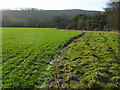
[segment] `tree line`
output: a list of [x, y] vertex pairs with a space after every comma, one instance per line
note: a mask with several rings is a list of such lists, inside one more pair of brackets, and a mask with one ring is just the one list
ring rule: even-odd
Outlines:
[[[40, 20], [30, 20], [29, 23], [15, 23], [7, 21], [3, 21], [2, 23], [3, 27], [36, 27], [45, 28], [54, 27], [60, 29], [65, 29], [72, 30], [70, 29], [79, 30], [89, 30], [93, 31], [93, 30], [97, 31], [110, 30], [118, 30], [118, 21], [120, 20], [118, 20], [120, 9], [120, 2], [109, 2], [107, 5], [107, 7], [104, 12], [100, 12], [92, 16], [91, 15], [83, 14], [78, 15], [70, 18], [71, 17], [55, 17], [50, 20], [45, 22], [41, 22]], [[35, 8], [34, 10], [36, 10]]]

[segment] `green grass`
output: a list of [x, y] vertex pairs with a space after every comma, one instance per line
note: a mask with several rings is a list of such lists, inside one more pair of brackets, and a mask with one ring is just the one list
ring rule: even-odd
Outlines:
[[73, 41], [68, 47], [64, 49], [64, 51], [61, 56], [59, 56], [53, 64], [52, 73], [48, 87], [52, 87], [56, 88], [60, 87], [65, 88], [105, 88], [107, 89], [118, 88], [120, 89], [120, 60], [118, 60], [118, 33], [114, 32], [86, 32], [86, 34], [80, 38]]
[[57, 30], [54, 28], [3, 28], [2, 33], [2, 88], [13, 88], [17, 87], [26, 88], [32, 88], [30, 87], [40, 88], [40, 85], [43, 83], [45, 75], [44, 73], [45, 73], [47, 66], [55, 55], [59, 53], [62, 48], [65, 42], [71, 38], [79, 34], [81, 34], [81, 32], [77, 31], [67, 31]]

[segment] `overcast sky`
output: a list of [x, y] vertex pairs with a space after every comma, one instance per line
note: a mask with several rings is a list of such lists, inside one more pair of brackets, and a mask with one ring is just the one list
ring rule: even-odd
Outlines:
[[77, 9], [90, 10], [94, 10], [103, 11], [103, 9], [106, 5], [106, 2], [108, 2], [108, 0], [0, 0], [0, 9], [7, 8], [7, 9], [9, 8], [13, 9], [18, 8], [37, 8], [47, 10], [56, 10], [71, 9]]

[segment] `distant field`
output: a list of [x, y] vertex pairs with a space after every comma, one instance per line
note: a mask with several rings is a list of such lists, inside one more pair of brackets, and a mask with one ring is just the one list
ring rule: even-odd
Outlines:
[[26, 88], [33, 87], [40, 88], [40, 87], [44, 80], [45, 74], [44, 74], [48, 65], [52, 59], [52, 57], [56, 55], [61, 49], [66, 41], [70, 39], [70, 38], [79, 35], [77, 34], [82, 34], [81, 32], [77, 31], [63, 31], [57, 30], [54, 28], [3, 28], [2, 33], [2, 87], [5, 88], [10, 88], [19, 87]]
[[52, 72], [49, 85], [48, 86], [52, 88], [80, 88], [78, 89], [83, 88], [83, 89], [87, 88], [91, 89], [92, 88], [96, 90], [98, 89], [96, 88], [102, 88], [111, 90], [112, 89], [120, 89], [120, 61], [118, 57], [118, 33], [114, 32], [96, 32], [92, 31], [90, 32], [86, 32], [85, 35], [84, 35], [78, 39], [74, 40], [67, 48], [65, 48], [61, 56], [59, 56], [53, 64]]

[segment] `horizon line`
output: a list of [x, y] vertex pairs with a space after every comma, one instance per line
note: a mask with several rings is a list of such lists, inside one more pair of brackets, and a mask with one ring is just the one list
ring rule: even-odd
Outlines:
[[34, 8], [29, 7], [31, 8], [27, 7], [23, 8], [25, 7], [22, 8], [0, 8], [0, 12], [2, 9], [3, 11], [6, 10], [14, 10], [18, 11], [27, 10], [33, 10], [31, 9], [36, 10], [42, 10], [40, 11], [44, 10], [42, 11], [47, 10], [78, 10], [91, 11], [105, 11], [103, 10], [92, 10], [80, 9], [46, 9]]

